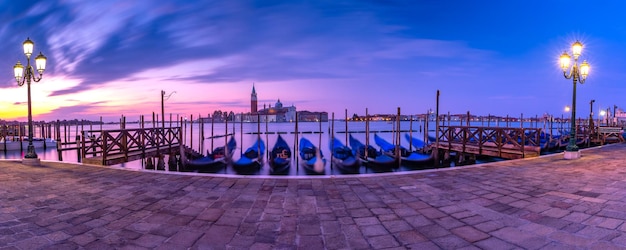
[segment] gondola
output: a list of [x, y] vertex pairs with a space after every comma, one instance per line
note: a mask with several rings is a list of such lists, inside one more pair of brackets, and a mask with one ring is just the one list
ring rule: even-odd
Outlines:
[[[400, 155], [400, 160], [402, 165], [409, 167], [413, 167], [431, 165], [433, 161], [434, 157], [430, 154], [426, 154], [414, 151], [410, 151], [403, 147], [399, 145]], [[381, 149], [383, 153], [387, 154], [391, 157], [395, 157], [396, 144], [394, 145], [385, 140], [376, 134], [375, 133], [374, 138], [375, 142]], [[416, 141], [420, 139], [412, 138], [411, 142]], [[423, 141], [422, 144], [423, 147]]]
[[561, 135], [552, 135], [543, 131], [541, 131], [539, 135], [539, 140], [541, 153], [544, 153], [555, 150], [559, 148], [561, 143], [561, 138], [560, 140]]
[[224, 146], [215, 148], [212, 152], [207, 152], [206, 156], [200, 158], [187, 161], [185, 165], [186, 170], [191, 171], [195, 171], [209, 173], [214, 173], [219, 171], [225, 167], [232, 159], [233, 152], [236, 148], [236, 140], [232, 136], [224, 148]]
[[398, 161], [394, 158], [380, 152], [376, 150], [369, 144], [366, 150], [365, 145], [350, 135], [349, 138], [349, 144], [352, 149], [354, 154], [358, 156], [364, 164], [374, 172], [391, 172], [395, 169], [399, 168]]
[[414, 137], [412, 137], [407, 133], [405, 133], [405, 139], [411, 144], [414, 149], [425, 148], [427, 144], [424, 141]]
[[360, 171], [360, 161], [354, 154], [350, 148], [346, 146], [340, 141], [337, 138], [333, 137], [332, 138], [329, 146], [332, 153], [332, 160], [333, 166], [337, 167], [340, 172], [344, 174], [358, 174]]
[[302, 161], [301, 165], [305, 170], [309, 174], [317, 174], [321, 175], [325, 174], [325, 168], [326, 160], [323, 156], [322, 152], [318, 147], [314, 146], [312, 142], [304, 137], [300, 139], [299, 146], [299, 153]]
[[265, 146], [263, 141], [259, 136], [255, 143], [246, 150], [237, 161], [233, 163], [233, 169], [239, 174], [253, 174], [259, 171], [263, 164], [263, 159], [265, 148]]
[[279, 135], [278, 136], [277, 140], [271, 152], [269, 161], [270, 169], [270, 174], [287, 174], [289, 171], [291, 163], [291, 157], [292, 153], [286, 141]]

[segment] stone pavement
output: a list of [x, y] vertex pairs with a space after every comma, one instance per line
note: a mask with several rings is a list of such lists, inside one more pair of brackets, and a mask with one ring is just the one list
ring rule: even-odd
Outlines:
[[271, 178], [208, 176], [132, 171], [64, 163], [43, 162], [42, 167], [28, 167], [16, 161], [0, 161], [0, 249], [265, 249], [554, 249], [626, 249], [626, 144], [616, 144], [584, 151], [583, 158], [576, 160], [562, 160], [562, 154], [547, 157], [494, 163], [443, 170], [367, 176], [292, 178]]

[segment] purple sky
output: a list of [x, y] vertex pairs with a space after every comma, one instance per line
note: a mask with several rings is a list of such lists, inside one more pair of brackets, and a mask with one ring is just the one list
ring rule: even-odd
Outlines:
[[62, 1], [2, 1], [0, 20], [4, 25], [0, 29], [0, 67], [5, 69], [0, 76], [0, 119], [26, 120], [26, 86], [18, 88], [11, 70], [17, 60], [26, 63], [20, 44], [28, 37], [35, 42], [35, 50], [48, 56], [48, 67], [41, 82], [32, 85], [35, 120], [70, 119], [117, 120], [121, 114], [131, 117], [160, 113], [160, 91], [175, 92], [166, 102], [166, 113], [185, 115], [209, 114], [218, 109], [237, 112], [249, 112], [251, 87], [255, 84], [260, 104], [274, 104], [279, 97], [284, 105], [294, 105], [300, 110], [335, 112], [341, 118], [344, 112], [364, 114], [366, 108], [372, 113], [395, 113], [398, 106], [404, 114], [418, 114], [435, 107], [435, 92], [441, 90], [441, 112], [528, 116], [550, 114], [561, 116], [566, 105], [572, 105], [572, 81], [564, 79], [557, 63], [560, 54], [578, 39], [585, 45], [582, 57], [591, 63], [591, 73], [586, 83], [578, 86], [578, 116], [589, 116], [589, 100], [595, 99], [594, 109], [625, 105], [622, 101], [626, 88], [623, 84], [626, 49], [626, 20], [622, 13], [626, 3], [612, 1], [599, 4], [583, 1], [368, 1], [143, 1], [110, 0], [96, 1], [66, 0]]

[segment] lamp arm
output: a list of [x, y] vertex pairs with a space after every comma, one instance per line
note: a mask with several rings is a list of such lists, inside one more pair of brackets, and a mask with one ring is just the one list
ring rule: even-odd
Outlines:
[[28, 63], [24, 70], [22, 77], [20, 79], [16, 79], [18, 84], [20, 87], [24, 85], [30, 80], [37, 82], [41, 81], [43, 74], [40, 74], [36, 75], [34, 70], [32, 66]]
[[567, 71], [563, 71], [563, 75], [566, 79], [570, 79], [574, 76], [573, 72], [574, 74], [574, 67], [573, 67], [568, 70], [570, 71], [565, 70]]
[[26, 83], [26, 79], [23, 75], [20, 79], [17, 79], [17, 83], [19, 87], [20, 85], [20, 87], [24, 85]]
[[35, 71], [31, 65], [29, 68], [30, 72], [30, 76], [33, 78], [31, 78], [34, 82], [38, 82], [41, 81], [43, 75], [42, 73], [36, 74]]
[[165, 92], [163, 92], [164, 100], [168, 100], [175, 92], [176, 94], [176, 91], [174, 91], [165, 97]]

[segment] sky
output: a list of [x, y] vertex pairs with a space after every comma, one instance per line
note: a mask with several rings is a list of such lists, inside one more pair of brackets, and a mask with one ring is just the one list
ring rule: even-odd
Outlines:
[[244, 0], [170, 0], [148, 1], [107, 0], [95, 1], [72, 0], [20, 1], [0, 0], [0, 70], [0, 97], [0, 119], [25, 121], [27, 117], [27, 87], [17, 85], [12, 68], [18, 60], [26, 65], [21, 43], [28, 37], [35, 43], [34, 53], [42, 52], [49, 60], [41, 82], [31, 83], [33, 120], [81, 119], [117, 121], [122, 114], [128, 117], [151, 116], [152, 112], [161, 113], [161, 89], [171, 96], [165, 101], [165, 114], [204, 116], [217, 110], [249, 113], [251, 88], [255, 86], [260, 106], [275, 104], [278, 99], [285, 105], [295, 105], [297, 110], [326, 111], [342, 118], [344, 113], [364, 115], [367, 108], [370, 114], [396, 113], [399, 106], [403, 114], [420, 114], [436, 107], [436, 92], [440, 91], [440, 112], [522, 116], [569, 115], [563, 109], [572, 103], [573, 81], [564, 78], [558, 63], [559, 56], [578, 40], [584, 44], [581, 59], [587, 60], [592, 68], [585, 84], [577, 84], [577, 117], [589, 117], [590, 100], [594, 99], [594, 118], [603, 109], [624, 106], [626, 55], [626, 18], [622, 13], [626, 6], [624, 1], [591, 2], [587, 1], [499, 1], [365, 0], [358, 1]]

